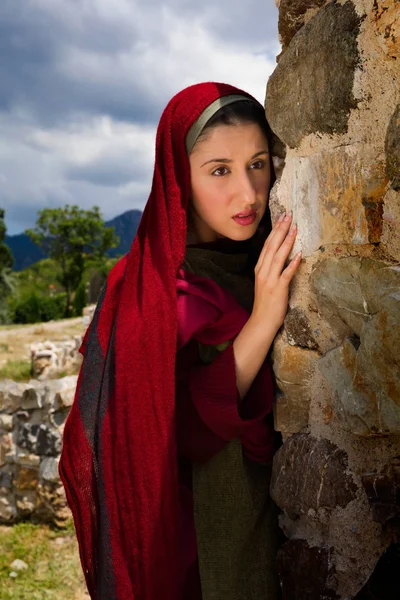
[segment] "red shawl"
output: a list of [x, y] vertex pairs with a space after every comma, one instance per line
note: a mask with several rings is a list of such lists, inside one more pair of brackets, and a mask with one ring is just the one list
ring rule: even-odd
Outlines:
[[75, 400], [65, 426], [60, 471], [75, 523], [82, 565], [91, 599], [99, 600], [178, 600], [178, 508], [177, 459], [174, 416], [175, 400], [175, 362], [177, 346], [177, 274], [184, 258], [186, 239], [186, 209], [190, 192], [190, 173], [184, 139], [190, 127], [208, 105], [221, 96], [242, 91], [224, 84], [207, 83], [192, 86], [179, 93], [170, 101], [161, 118], [157, 132], [155, 166], [151, 192], [130, 252], [120, 260], [110, 273], [85, 340], [85, 355], [79, 378]]

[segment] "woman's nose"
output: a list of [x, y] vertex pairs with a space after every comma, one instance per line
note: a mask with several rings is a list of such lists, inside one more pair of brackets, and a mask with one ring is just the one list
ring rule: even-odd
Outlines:
[[237, 188], [241, 198], [250, 204], [254, 204], [257, 198], [256, 189], [254, 184], [248, 172], [247, 171], [239, 175], [238, 187]]

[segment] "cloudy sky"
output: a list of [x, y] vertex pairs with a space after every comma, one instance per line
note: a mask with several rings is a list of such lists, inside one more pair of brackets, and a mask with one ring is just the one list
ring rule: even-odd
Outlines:
[[153, 164], [155, 132], [161, 112], [171, 97], [182, 88], [199, 81], [214, 80], [235, 84], [249, 91], [263, 103], [266, 82], [274, 67], [279, 48], [277, 29], [278, 14], [273, 0], [170, 0], [166, 3], [155, 0], [0, 0], [0, 207], [5, 208], [8, 233], [12, 235], [34, 225], [38, 209], [75, 203], [86, 209], [98, 203], [105, 218], [111, 218], [131, 208], [143, 208], [149, 193]]

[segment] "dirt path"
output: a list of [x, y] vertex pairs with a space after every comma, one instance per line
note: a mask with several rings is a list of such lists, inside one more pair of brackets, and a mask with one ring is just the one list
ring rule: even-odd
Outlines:
[[78, 318], [65, 319], [61, 320], [29, 325], [15, 326], [10, 325], [0, 329], [0, 339], [11, 335], [18, 335], [22, 333], [26, 336], [34, 334], [36, 333], [39, 327], [45, 336], [50, 333], [59, 332], [77, 326], [84, 327], [82, 317], [76, 317]]
[[77, 335], [83, 336], [87, 326], [87, 320], [81, 317], [30, 325], [0, 327], [0, 368], [8, 361], [18, 361], [30, 360], [30, 345], [36, 342], [40, 342], [48, 340], [57, 341]]

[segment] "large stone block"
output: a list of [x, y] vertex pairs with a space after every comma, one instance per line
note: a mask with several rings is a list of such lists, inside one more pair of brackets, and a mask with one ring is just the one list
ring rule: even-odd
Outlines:
[[280, 181], [274, 194], [271, 198], [271, 210], [276, 214], [275, 203], [281, 210], [282, 206], [293, 212], [293, 219], [299, 226], [294, 252], [301, 250], [306, 258], [320, 248], [332, 244], [364, 244], [379, 242], [382, 234], [383, 216], [383, 201], [387, 185], [387, 177], [383, 163], [376, 162], [367, 169], [365, 164], [373, 161], [371, 149], [352, 146], [320, 151], [310, 156], [291, 156], [286, 165]]
[[29, 386], [23, 383], [17, 383], [10, 380], [0, 381], [0, 411], [8, 413], [12, 413], [17, 411], [21, 407], [22, 397], [24, 392]]
[[43, 388], [38, 381], [31, 380], [27, 386], [23, 393], [21, 405], [22, 409], [25, 410], [39, 409], [43, 407], [43, 398], [44, 394]]
[[354, 72], [359, 61], [357, 41], [360, 25], [360, 19], [356, 12], [352, 2], [348, 1], [344, 5], [334, 2], [326, 5], [295, 35], [279, 62], [267, 85], [266, 102], [267, 117], [272, 128], [278, 137], [291, 147], [297, 147], [305, 135], [317, 132], [333, 134], [347, 132], [350, 110], [358, 105], [353, 95]]
[[329, 259], [317, 266], [312, 277], [312, 285], [322, 312], [333, 325], [339, 320], [347, 325], [353, 334], [339, 347], [329, 352], [319, 360], [318, 366], [332, 390], [333, 410], [341, 420], [343, 428], [358, 435], [383, 435], [400, 433], [400, 337], [397, 332], [400, 318], [400, 270], [397, 266], [367, 259], [353, 257], [340, 260]]
[[316, 297], [320, 311], [333, 326], [343, 332], [343, 324], [347, 325], [347, 330], [359, 336], [366, 322], [370, 320], [371, 314], [365, 299], [360, 280], [361, 259], [357, 257], [338, 259], [328, 259], [317, 264], [313, 271], [310, 279], [311, 289]]
[[301, 28], [309, 15], [325, 4], [326, 0], [281, 0], [280, 5], [278, 27], [279, 37], [283, 47], [287, 47], [293, 37]]
[[272, 357], [273, 363], [273, 368], [275, 375], [278, 380], [288, 384], [301, 385], [305, 386], [309, 384], [311, 380], [316, 367], [316, 363], [319, 357], [318, 353], [313, 351], [296, 346], [286, 344], [282, 336], [274, 345]]
[[46, 406], [50, 407], [56, 411], [71, 407], [74, 399], [78, 377], [73, 375], [72, 376], [68, 376], [61, 379], [51, 380], [47, 381], [45, 385], [45, 398]]
[[300, 432], [306, 429], [309, 421], [310, 391], [307, 386], [296, 385], [279, 382], [279, 387], [280, 391], [276, 396], [274, 411], [274, 424], [275, 430], [279, 431], [285, 436]]
[[308, 434], [296, 434], [287, 440], [277, 453], [274, 459], [271, 483], [271, 496], [280, 508], [293, 519], [301, 515], [307, 515], [310, 510], [315, 512], [321, 508], [331, 510], [339, 506], [343, 508], [356, 497], [357, 488], [348, 469], [348, 461], [346, 453], [325, 439], [317, 439]]
[[314, 373], [319, 356], [317, 352], [299, 347], [286, 344], [282, 338], [275, 342], [273, 353], [273, 367], [278, 387], [282, 393], [277, 396], [274, 410], [275, 428], [283, 433], [295, 433], [307, 427], [310, 401], [310, 382]]

